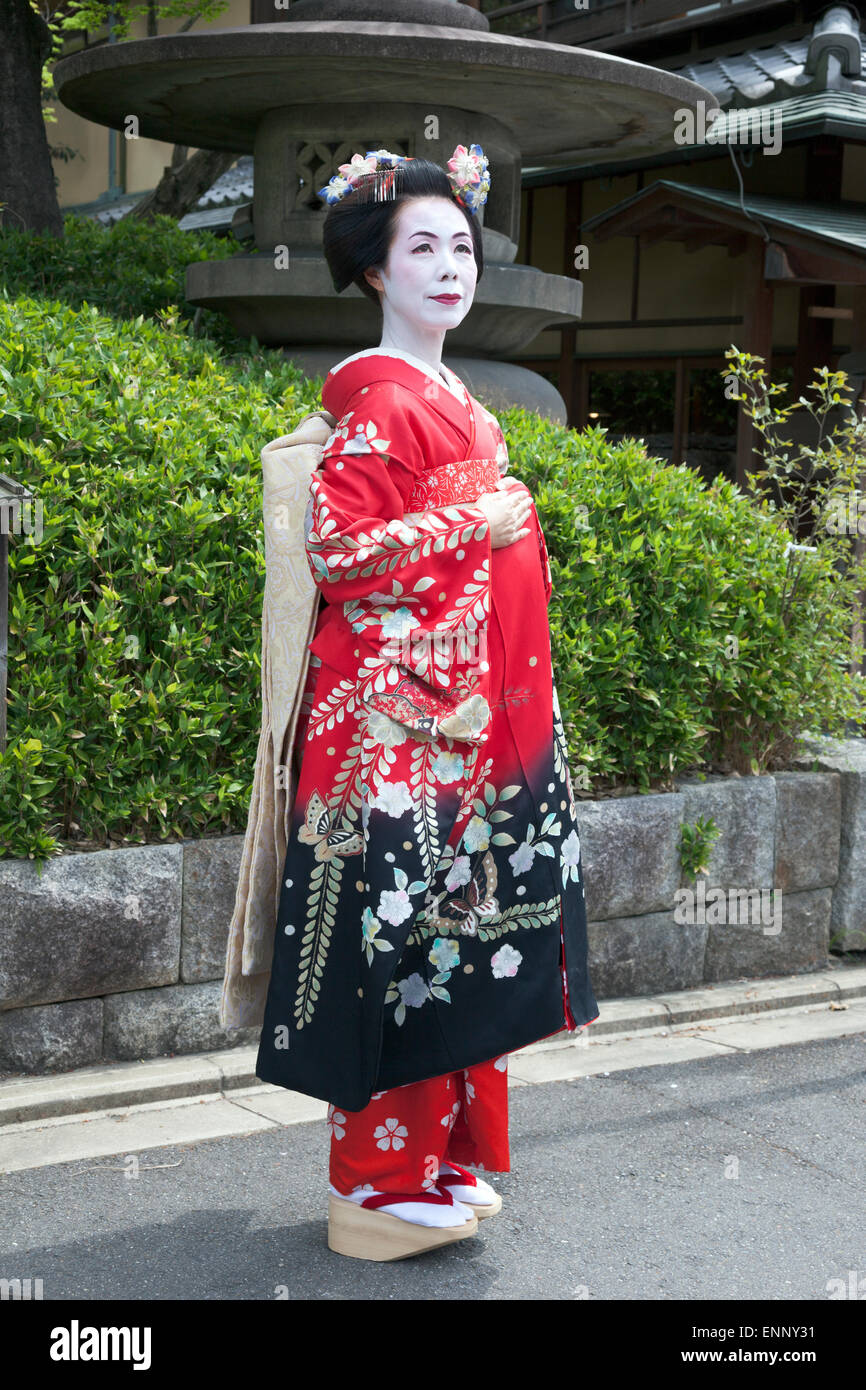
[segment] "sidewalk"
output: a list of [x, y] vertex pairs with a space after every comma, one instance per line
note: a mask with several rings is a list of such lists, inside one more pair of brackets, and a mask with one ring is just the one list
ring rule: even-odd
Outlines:
[[[189, 1056], [103, 1065], [60, 1074], [19, 1077], [0, 1082], [0, 1174], [81, 1159], [256, 1132], [325, 1118], [326, 1103], [258, 1081], [255, 1076], [256, 1048], [246, 1047]], [[565, 1033], [510, 1055], [509, 1084], [514, 1088], [620, 1071], [866, 1033], [866, 965], [838, 964], [818, 973], [762, 980], [749, 980], [656, 996], [601, 1001], [599, 1020], [574, 1040]]]

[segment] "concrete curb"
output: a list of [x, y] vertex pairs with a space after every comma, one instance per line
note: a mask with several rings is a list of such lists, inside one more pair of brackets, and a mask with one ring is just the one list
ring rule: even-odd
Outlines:
[[[277, 1088], [264, 1086], [255, 1076], [256, 1046], [223, 1051], [96, 1066], [48, 1076], [20, 1076], [0, 1082], [0, 1128], [79, 1114], [91, 1115], [132, 1106], [216, 1096], [260, 1087], [263, 1094]], [[866, 997], [866, 965], [837, 964], [815, 974], [740, 981], [655, 996], [602, 1000], [599, 1018], [584, 1034], [587, 1040], [611, 1041], [614, 1035], [640, 1035], [708, 1020], [731, 1020], [745, 1016], [778, 1014], [816, 1004]], [[574, 1042], [565, 1031], [522, 1050], [515, 1057], [535, 1056]]]

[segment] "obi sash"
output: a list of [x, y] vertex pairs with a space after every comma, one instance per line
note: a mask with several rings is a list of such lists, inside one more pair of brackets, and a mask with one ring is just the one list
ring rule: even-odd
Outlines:
[[426, 471], [417, 478], [406, 504], [408, 514], [449, 505], [474, 502], [482, 493], [496, 489], [501, 476], [499, 466], [495, 459], [483, 458], [454, 461]]

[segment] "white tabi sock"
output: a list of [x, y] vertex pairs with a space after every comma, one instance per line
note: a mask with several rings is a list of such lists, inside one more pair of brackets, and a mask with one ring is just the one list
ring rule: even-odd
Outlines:
[[[459, 1203], [469, 1204], [471, 1210], [472, 1206], [480, 1206], [493, 1205], [496, 1200], [496, 1194], [493, 1188], [483, 1180], [474, 1175], [470, 1175], [475, 1177], [475, 1184], [471, 1185], [465, 1182], [450, 1184], [437, 1189], [448, 1193]], [[446, 1162], [441, 1162], [439, 1169], [439, 1176], [446, 1175], [464, 1176], [459, 1169]]]
[[[424, 1227], [445, 1228], [460, 1227], [475, 1214], [452, 1197], [450, 1193], [439, 1193], [435, 1187], [430, 1195], [448, 1195], [451, 1199], [448, 1205], [414, 1200], [409, 1196], [393, 1194], [394, 1200], [392, 1204], [384, 1204], [374, 1209]], [[342, 1193], [329, 1183], [330, 1192], [337, 1197], [361, 1205], [366, 1198], [381, 1195], [370, 1184], [357, 1187], [349, 1194]]]

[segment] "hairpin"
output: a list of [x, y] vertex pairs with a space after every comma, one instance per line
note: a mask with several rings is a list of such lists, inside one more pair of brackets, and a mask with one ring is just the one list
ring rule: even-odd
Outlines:
[[[331, 206], [362, 185], [373, 185], [375, 200], [394, 198], [395, 192], [394, 169], [412, 158], [381, 149], [376, 151], [367, 151], [364, 156], [355, 153], [349, 162], [339, 166], [339, 170], [317, 194]], [[486, 201], [490, 185], [488, 161], [479, 144], [473, 143], [468, 149], [462, 144], [457, 146], [448, 164], [448, 178], [455, 196], [469, 211], [475, 213]]]

